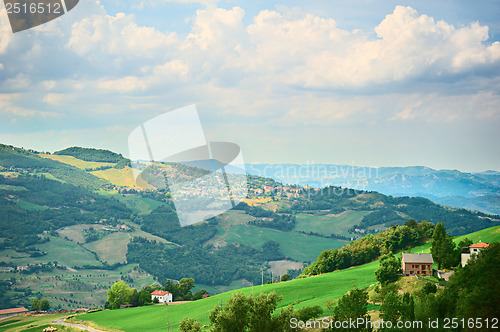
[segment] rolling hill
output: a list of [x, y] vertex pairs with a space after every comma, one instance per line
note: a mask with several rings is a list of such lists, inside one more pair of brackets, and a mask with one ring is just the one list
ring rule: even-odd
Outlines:
[[[266, 293], [274, 291], [283, 296], [283, 300], [279, 304], [279, 308], [284, 308], [290, 304], [294, 304], [296, 308], [318, 305], [323, 308], [323, 315], [327, 315], [328, 311], [324, 304], [328, 300], [337, 300], [348, 291], [354, 287], [365, 288], [376, 282], [374, 274], [379, 265], [377, 260], [370, 263], [344, 270], [335, 271], [321, 275], [279, 283], [249, 287], [237, 290], [247, 295], [251, 294]], [[81, 321], [91, 322], [103, 327], [116, 329], [129, 332], [158, 330], [167, 327], [167, 314], [164, 305], [117, 310], [109, 310], [88, 314], [78, 317]], [[209, 312], [216, 306], [228, 300], [234, 291], [230, 291], [204, 299], [178, 305], [168, 306], [168, 316], [173, 328], [177, 331], [180, 321], [185, 317], [197, 318], [203, 324], [207, 324]], [[500, 226], [499, 226], [453, 238], [456, 244], [466, 237], [475, 242], [482, 240], [492, 243], [500, 241]], [[414, 252], [420, 251], [429, 252], [430, 244], [428, 243], [410, 250]]]
[[[196, 226], [180, 227], [167, 189], [154, 189], [156, 179], [146, 175], [151, 189], [136, 188], [129, 168], [120, 155], [100, 150], [94, 157], [94, 149], [66, 149], [74, 155], [61, 154], [53, 155], [2, 145], [0, 151], [0, 263], [0, 279], [4, 292], [0, 306], [28, 305], [35, 295], [48, 296], [55, 306], [70, 307], [103, 305], [105, 300], [103, 291], [111, 282], [123, 279], [140, 288], [158, 278], [162, 281], [169, 278], [194, 277], [201, 287], [211, 288], [211, 293], [260, 282], [263, 268], [265, 280], [271, 280], [271, 274], [283, 274], [287, 267], [293, 270], [315, 260], [323, 250], [339, 248], [353, 239], [382, 230], [393, 224], [402, 224], [410, 218], [434, 223], [444, 221], [446, 228], [455, 236], [500, 224], [500, 217], [466, 210], [443, 207], [423, 198], [386, 196], [376, 192], [359, 191], [331, 186], [319, 191], [307, 186], [286, 186], [268, 178], [248, 176], [249, 196], [246, 203]], [[184, 169], [195, 177], [204, 172], [184, 165]], [[170, 165], [156, 164], [151, 168], [159, 174]], [[89, 288], [99, 290], [94, 297], [87, 296]], [[33, 281], [38, 277], [51, 282], [37, 283]], [[58, 275], [68, 279], [63, 284], [59, 284]], [[157, 268], [159, 262], [172, 268]], [[73, 294], [71, 300], [62, 294]], [[18, 270], [27, 266], [27, 271]], [[60, 295], [55, 291], [60, 286]]]

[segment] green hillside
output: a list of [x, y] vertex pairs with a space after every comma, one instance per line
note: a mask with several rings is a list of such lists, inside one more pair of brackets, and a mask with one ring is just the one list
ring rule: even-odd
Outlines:
[[[296, 308], [318, 305], [322, 307], [324, 315], [328, 314], [325, 305], [326, 300], [337, 300], [348, 291], [354, 287], [365, 288], [376, 282], [374, 274], [379, 265], [378, 260], [364, 265], [311, 277], [281, 283], [250, 287], [237, 290], [247, 295], [252, 293], [257, 294], [263, 292], [267, 293], [274, 290], [284, 298], [279, 304], [279, 308], [283, 308], [296, 302]], [[157, 306], [103, 311], [84, 315], [79, 318], [85, 321], [93, 322], [99, 325], [125, 331], [147, 331], [160, 330], [167, 327], [167, 317], [164, 305]], [[169, 319], [176, 331], [180, 322], [184, 317], [191, 317], [197, 319], [203, 324], [207, 324], [209, 312], [217, 305], [224, 304], [235, 291], [231, 291], [204, 299], [187, 303], [168, 306]], [[454, 238], [454, 242], [458, 242], [465, 237], [469, 238], [475, 242], [481, 240], [491, 243], [500, 241], [500, 226], [499, 226]], [[429, 243], [415, 248], [413, 251], [427, 250], [431, 247]]]

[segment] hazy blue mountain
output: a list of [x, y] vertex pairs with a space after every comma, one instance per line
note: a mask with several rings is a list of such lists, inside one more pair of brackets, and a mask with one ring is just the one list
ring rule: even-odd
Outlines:
[[246, 166], [248, 173], [265, 177], [292, 184], [307, 185], [314, 187], [321, 187], [332, 185], [379, 192], [387, 195], [398, 196], [420, 196], [428, 198], [438, 203], [498, 214], [500, 210], [500, 172], [490, 170], [477, 173], [468, 173], [455, 170], [437, 170], [422, 166], [398, 167], [364, 167], [348, 165], [318, 164], [311, 165], [307, 164], [250, 164]]

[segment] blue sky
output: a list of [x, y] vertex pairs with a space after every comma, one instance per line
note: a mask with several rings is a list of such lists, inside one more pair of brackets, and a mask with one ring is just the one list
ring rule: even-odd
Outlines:
[[467, 171], [500, 170], [499, 136], [500, 114], [500, 3], [496, 1], [349, 1], [165, 1], [97, 1], [83, 0], [69, 13], [45, 25], [12, 35], [5, 10], [0, 10], [0, 142], [45, 151], [52, 151], [75, 145], [110, 149], [128, 155], [127, 136], [138, 125], [165, 112], [196, 103], [208, 141], [227, 141], [239, 144], [246, 162], [285, 163], [325, 163], [388, 166], [423, 165], [439, 169], [456, 169]]

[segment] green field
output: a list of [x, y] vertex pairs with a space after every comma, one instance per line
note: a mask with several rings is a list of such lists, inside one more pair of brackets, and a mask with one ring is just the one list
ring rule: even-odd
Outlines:
[[40, 250], [47, 253], [47, 255], [31, 258], [28, 254], [16, 252], [12, 250], [5, 250], [1, 251], [2, 260], [11, 263], [18, 265], [25, 265], [32, 263], [52, 262], [56, 261], [59, 265], [72, 267], [75, 266], [79, 267], [85, 265], [100, 265], [100, 264], [93, 254], [75, 242], [58, 237], [49, 236], [50, 241], [37, 246]]
[[135, 228], [135, 230], [130, 232], [115, 232], [110, 234], [99, 240], [83, 244], [84, 247], [96, 253], [100, 261], [106, 262], [110, 265], [116, 263], [122, 263], [126, 261], [126, 256], [128, 249], [127, 245], [133, 237], [142, 237], [150, 240], [154, 240], [161, 243], [171, 243], [164, 239], [142, 231], [139, 226], [130, 222], [126, 223]]
[[135, 195], [131, 195], [123, 196], [117, 193], [114, 197], [118, 199], [134, 212], [144, 214], [148, 214], [154, 209], [160, 206], [165, 205], [165, 203], [160, 202], [147, 197], [143, 197], [137, 194]]
[[352, 236], [348, 231], [349, 228], [360, 223], [363, 217], [370, 213], [369, 211], [357, 211], [349, 210], [337, 215], [317, 215], [301, 213], [297, 214], [296, 219], [296, 225], [294, 229], [297, 231], [311, 232], [315, 232], [320, 234], [329, 235], [333, 233], [342, 235], [348, 237]]
[[[296, 302], [296, 308], [318, 305], [322, 307], [325, 315], [327, 311], [325, 304], [326, 300], [334, 300], [339, 298], [354, 286], [361, 288], [366, 288], [375, 282], [374, 272], [378, 266], [378, 262], [374, 262], [361, 266], [303, 279], [299, 279], [281, 283], [250, 287], [236, 290], [248, 295], [252, 293], [257, 294], [263, 292], [267, 293], [273, 290], [283, 296], [283, 300], [279, 304], [280, 309]], [[167, 315], [165, 305], [156, 306], [104, 311], [83, 315], [78, 318], [87, 321], [91, 321], [101, 326], [127, 331], [157, 331], [167, 329]], [[191, 317], [200, 320], [201, 324], [207, 324], [210, 311], [217, 305], [224, 304], [235, 290], [204, 299], [188, 303], [168, 306], [168, 315], [175, 331], [178, 330], [179, 323], [185, 317]]]
[[[9, 318], [4, 319], [0, 319], [0, 332], [29, 331], [43, 331], [43, 329], [49, 326], [57, 326], [55, 325], [48, 325], [48, 323], [63, 317], [67, 316], [67, 314], [57, 314], [53, 315], [33, 316], [20, 315]], [[82, 331], [75, 329], [70, 329], [57, 324], [58, 331]]]
[[222, 238], [225, 242], [247, 245], [256, 248], [261, 248], [264, 243], [268, 241], [277, 241], [280, 245], [281, 251], [287, 256], [296, 261], [301, 262], [316, 260], [317, 257], [323, 250], [339, 248], [347, 243], [337, 240], [304, 235], [294, 232], [286, 232], [247, 225], [234, 225], [229, 228], [226, 236]]
[[21, 199], [20, 198], [17, 202], [18, 205], [22, 208], [29, 211], [40, 211], [47, 210], [48, 208], [48, 207], [35, 204], [29, 202]]

